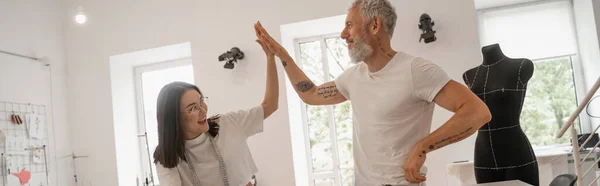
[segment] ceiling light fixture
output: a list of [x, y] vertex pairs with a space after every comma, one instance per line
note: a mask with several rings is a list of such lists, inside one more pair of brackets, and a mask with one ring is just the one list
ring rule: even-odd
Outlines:
[[75, 21], [80, 24], [84, 24], [87, 20], [86, 16], [83, 14], [82, 7], [79, 7], [79, 10], [75, 17]]

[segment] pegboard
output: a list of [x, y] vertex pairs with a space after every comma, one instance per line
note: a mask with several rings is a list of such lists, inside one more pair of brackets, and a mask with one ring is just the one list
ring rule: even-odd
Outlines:
[[[19, 173], [24, 169], [30, 172], [32, 176], [31, 179], [40, 179], [39, 176], [44, 176], [43, 180], [47, 180], [48, 171], [47, 166], [48, 162], [46, 157], [48, 144], [48, 137], [47, 128], [48, 124], [46, 106], [26, 103], [4, 102], [0, 101], [0, 151], [1, 155], [0, 162], [0, 173], [2, 176], [2, 184], [7, 185], [7, 178], [14, 175], [11, 173]], [[15, 123], [12, 118], [13, 115], [18, 115], [22, 120], [22, 124]]]

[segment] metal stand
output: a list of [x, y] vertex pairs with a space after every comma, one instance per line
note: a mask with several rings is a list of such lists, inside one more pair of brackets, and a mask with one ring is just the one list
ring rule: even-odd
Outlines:
[[2, 53], [14, 56], [25, 58], [38, 61], [41, 59], [33, 57], [23, 55], [10, 52], [0, 50], [0, 53]]
[[[8, 167], [7, 167], [1, 172], [5, 173], [1, 176], [3, 177], [3, 185], [7, 185], [7, 177], [8, 173], [7, 171]], [[0, 154], [2, 158], [2, 164], [6, 166], [7, 162], [6, 164], [6, 160], [4, 154], [5, 153], [2, 153]]]
[[72, 153], [71, 158], [72, 156], [73, 162], [73, 172], [74, 170], [73, 174], [74, 174], [75, 185], [78, 185], [78, 180], [76, 167], [75, 163], [75, 159], [82, 158], [87, 158], [90, 156], [76, 156], [75, 153]]

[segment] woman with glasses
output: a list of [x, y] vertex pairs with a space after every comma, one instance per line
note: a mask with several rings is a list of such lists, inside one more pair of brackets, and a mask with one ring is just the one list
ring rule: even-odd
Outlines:
[[278, 80], [275, 61], [273, 53], [266, 47], [262, 41], [256, 40], [262, 47], [266, 55], [267, 61], [266, 90], [264, 98], [261, 104], [252, 108], [234, 111], [207, 118], [208, 107], [205, 101], [205, 97], [199, 89], [194, 85], [182, 82], [173, 82], [163, 87], [158, 96], [157, 110], [158, 130], [158, 145], [154, 153], [154, 157], [160, 184], [162, 186], [252, 186], [251, 180], [258, 170], [253, 160], [246, 142], [247, 138], [263, 131], [263, 121], [278, 109]]

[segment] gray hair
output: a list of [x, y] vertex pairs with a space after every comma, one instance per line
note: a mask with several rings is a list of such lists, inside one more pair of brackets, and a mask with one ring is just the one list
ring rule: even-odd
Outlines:
[[397, 17], [395, 9], [388, 0], [354, 0], [350, 9], [358, 6], [362, 15], [364, 22], [363, 26], [369, 24], [377, 15], [381, 19], [385, 30], [389, 33], [390, 36], [393, 36], [395, 26]]

